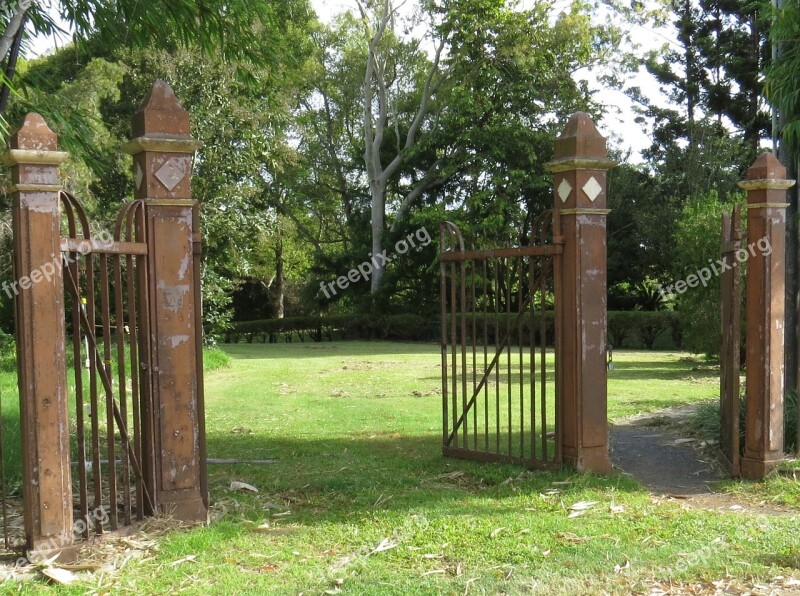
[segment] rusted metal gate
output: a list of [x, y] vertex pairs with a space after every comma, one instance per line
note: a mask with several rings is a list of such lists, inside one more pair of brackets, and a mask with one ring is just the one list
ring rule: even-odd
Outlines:
[[[75, 439], [70, 444], [77, 477], [76, 510], [82, 537], [114, 529], [153, 513], [152, 486], [144, 482], [143, 461], [153, 462], [153, 424], [149, 374], [150, 369], [148, 339], [140, 330], [148, 328], [147, 260], [148, 246], [145, 237], [143, 200], [124, 205], [118, 216], [112, 237], [94, 238], [83, 207], [72, 195], [62, 191], [60, 195], [66, 227], [61, 242], [67, 310], [67, 344], [71, 347], [72, 381], [69, 387], [74, 395]], [[143, 450], [149, 451], [143, 459]]]
[[134, 200], [124, 205], [111, 228], [92, 227], [80, 202], [60, 188], [57, 168], [68, 156], [57, 148], [57, 138], [39, 114], [29, 114], [12, 140], [4, 161], [11, 166], [13, 184], [14, 284], [22, 449], [23, 511], [26, 547], [31, 559], [66, 551], [76, 540], [122, 529], [152, 513], [163, 512], [187, 522], [206, 521], [208, 510], [202, 370], [199, 207], [191, 197], [191, 168], [194, 151], [201, 145], [190, 136], [188, 115], [166, 82], [156, 81], [133, 122], [134, 139], [123, 148], [133, 156]]
[[[556, 356], [561, 339], [557, 307], [560, 284], [554, 265], [563, 247], [545, 240], [550, 236], [553, 211], [547, 211], [535, 221], [531, 246], [466, 251], [462, 234], [455, 224], [446, 222], [441, 225], [441, 247], [440, 258], [442, 337], [443, 452], [448, 455], [488, 461], [509, 461], [540, 468], [561, 464], [560, 401], [560, 383]], [[555, 350], [547, 351], [548, 339]]]
[[[731, 475], [737, 477], [740, 473], [740, 412], [741, 404], [740, 383], [741, 351], [741, 299], [740, 268], [734, 267], [721, 271], [721, 296], [722, 342], [720, 356], [721, 367], [720, 384], [720, 448], [723, 459]], [[732, 213], [723, 214], [721, 254], [724, 262], [732, 264], [735, 260], [735, 254], [741, 247], [742, 236], [740, 207], [736, 206]]]
[[553, 175], [553, 208], [534, 221], [529, 247], [466, 250], [461, 232], [451, 222], [442, 225], [440, 254], [442, 343], [443, 446], [444, 454], [488, 461], [506, 461], [547, 468], [563, 464], [600, 473], [612, 471], [608, 451], [607, 402], [606, 225], [606, 172], [616, 164], [607, 157], [606, 142], [586, 113], [573, 113], [554, 145], [554, 159], [544, 165]]

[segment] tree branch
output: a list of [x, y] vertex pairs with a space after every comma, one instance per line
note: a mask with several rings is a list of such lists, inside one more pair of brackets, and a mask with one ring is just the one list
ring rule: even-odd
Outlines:
[[16, 35], [22, 25], [24, 17], [31, 5], [31, 0], [19, 0], [16, 11], [14, 13], [0, 38], [0, 60], [4, 59], [8, 53]]

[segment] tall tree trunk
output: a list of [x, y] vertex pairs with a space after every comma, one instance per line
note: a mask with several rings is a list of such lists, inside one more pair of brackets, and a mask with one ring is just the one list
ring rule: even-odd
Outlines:
[[383, 251], [383, 239], [385, 215], [385, 187], [374, 181], [371, 185], [371, 229], [372, 243], [371, 245], [373, 270], [371, 280], [371, 293], [373, 296], [377, 293], [381, 286], [384, 272]]
[[280, 319], [284, 318], [284, 297], [285, 293], [283, 247], [282, 232], [278, 239], [275, 250], [276, 264], [275, 291], [275, 308], [276, 318]]

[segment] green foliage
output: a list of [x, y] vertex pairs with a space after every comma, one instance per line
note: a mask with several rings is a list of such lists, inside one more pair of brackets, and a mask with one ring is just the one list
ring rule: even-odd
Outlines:
[[11, 372], [15, 373], [17, 369], [16, 356], [16, 347], [14, 337], [0, 330], [0, 372]]
[[680, 329], [680, 323], [677, 313], [670, 311], [655, 311], [634, 310], [630, 311], [608, 311], [608, 332], [609, 340], [613, 347], [620, 348], [624, 345], [625, 341], [631, 339], [637, 339], [646, 349], [653, 349], [655, 342], [666, 332], [671, 332], [674, 342], [676, 328]]
[[[713, 191], [691, 198], [681, 212], [676, 225], [676, 253], [674, 281], [683, 280], [705, 267], [711, 267], [720, 257], [721, 220], [723, 212], [732, 210], [732, 203], [722, 203], [717, 192]], [[720, 279], [715, 273], [706, 284], [691, 288], [680, 294], [674, 294], [682, 325], [685, 344], [689, 350], [711, 356], [718, 355], [721, 343], [720, 300]]]
[[203, 371], [206, 373], [230, 366], [230, 356], [222, 350], [218, 348], [203, 348]]
[[796, 155], [800, 153], [800, 91], [800, 33], [800, 0], [784, 0], [781, 8], [776, 11], [773, 25], [770, 36], [771, 40], [779, 49], [778, 58], [767, 71], [765, 84], [767, 95], [772, 103], [778, 108], [785, 121], [784, 127], [780, 132], [782, 139]]
[[[692, 433], [708, 440], [719, 440], [721, 428], [720, 406], [719, 401], [715, 400], [702, 403], [697, 409], [690, 422]], [[784, 452], [789, 453], [797, 453], [798, 439], [797, 429], [798, 417], [798, 397], [796, 391], [788, 391], [785, 396], [784, 407]], [[739, 403], [740, 454], [744, 454], [746, 426], [746, 400], [742, 397]]]
[[290, 343], [295, 337], [303, 343], [307, 338], [313, 341], [330, 341], [334, 339], [363, 340], [377, 339], [401, 341], [430, 341], [438, 338], [439, 330], [438, 321], [426, 319], [418, 315], [408, 314], [388, 315], [347, 314], [341, 315], [294, 317], [238, 322], [234, 322], [225, 334], [225, 342], [230, 343], [237, 343], [242, 339], [248, 342], [276, 343], [279, 339]]

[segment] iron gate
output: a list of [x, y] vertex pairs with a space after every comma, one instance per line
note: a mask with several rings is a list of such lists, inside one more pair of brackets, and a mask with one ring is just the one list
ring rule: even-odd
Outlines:
[[142, 457], [143, 449], [153, 449], [152, 436], [149, 351], [142, 330], [148, 328], [147, 256], [148, 247], [144, 237], [144, 202], [139, 200], [126, 204], [119, 213], [112, 238], [93, 236], [85, 211], [77, 199], [62, 190], [61, 199], [66, 229], [61, 241], [65, 291], [67, 343], [72, 356], [72, 369], [68, 385], [74, 395], [74, 440], [71, 446], [77, 481], [72, 494], [76, 497], [74, 514], [82, 537], [117, 529], [154, 512], [151, 490], [144, 481], [143, 461], [153, 461], [154, 452]]
[[192, 159], [200, 144], [191, 137], [189, 117], [165, 81], [156, 81], [133, 120], [134, 138], [122, 148], [133, 157], [134, 200], [122, 208], [110, 233], [94, 231], [79, 200], [62, 190], [57, 168], [69, 155], [58, 150], [57, 136], [39, 114], [28, 114], [3, 159], [11, 167], [14, 244], [14, 293], [22, 450], [22, 504], [28, 557], [42, 558], [67, 549], [77, 540], [124, 528], [150, 514], [162, 512], [188, 523], [207, 521], [208, 509], [202, 373], [202, 326], [200, 306], [200, 262], [199, 205], [191, 196]]
[[488, 461], [507, 461], [539, 468], [559, 466], [562, 461], [560, 375], [556, 354], [561, 340], [558, 301], [561, 245], [547, 242], [556, 213], [548, 210], [535, 221], [531, 236], [534, 242], [525, 247], [466, 250], [461, 232], [454, 223], [442, 223], [440, 246], [442, 394], [443, 420], [443, 451], [445, 455]]

